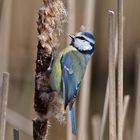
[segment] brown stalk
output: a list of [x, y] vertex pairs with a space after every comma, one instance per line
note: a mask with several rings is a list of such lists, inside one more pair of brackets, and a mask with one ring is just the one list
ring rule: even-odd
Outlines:
[[[75, 17], [75, 12], [76, 8], [75, 10], [76, 5], [76, 1], [74, 0], [69, 0], [67, 1], [68, 9], [68, 13], [70, 13], [68, 17], [67, 33], [68, 34], [67, 39], [67, 45], [69, 45], [69, 41], [70, 39], [69, 35], [72, 34], [76, 33], [75, 32], [75, 24], [76, 26]], [[70, 123], [69, 116], [67, 112], [67, 140], [74, 140], [75, 138], [75, 137], [72, 133]]]
[[[79, 123], [78, 128], [78, 140], [85, 140], [83, 139], [87, 140], [89, 139], [88, 136], [88, 125], [89, 113], [90, 97], [91, 82], [92, 66], [92, 62], [90, 59], [90, 62], [88, 64], [84, 78], [82, 85], [80, 96], [79, 115], [79, 120], [78, 118]], [[95, 18], [95, 8], [96, 0], [88, 0], [86, 1], [84, 16], [84, 25], [86, 29], [86, 31], [88, 31], [93, 32]]]
[[7, 107], [8, 95], [9, 81], [9, 73], [5, 72], [4, 71], [3, 76], [2, 85], [0, 93], [0, 140], [5, 140], [5, 136], [6, 122], [6, 113]]
[[109, 11], [109, 140], [116, 140], [116, 95], [115, 78], [115, 56], [114, 58], [115, 54], [115, 20], [114, 20], [115, 18], [114, 13], [113, 11]]
[[7, 71], [8, 67], [9, 47], [10, 37], [10, 33], [11, 17], [12, 1], [6, 0], [1, 0], [0, 3], [0, 58], [1, 56], [0, 62], [1, 66], [0, 68], [0, 72], [2, 72]]
[[117, 5], [118, 15], [117, 19], [118, 19], [117, 25], [118, 27], [118, 84], [117, 82], [118, 90], [117, 96], [118, 100], [117, 102], [118, 108], [118, 131], [117, 129], [118, 135], [118, 140], [122, 140], [123, 138], [123, 0], [118, 0], [117, 3], [118, 1]]
[[57, 35], [62, 29], [61, 30], [62, 25], [66, 20], [67, 13], [61, 0], [43, 0], [43, 6], [39, 9], [38, 14], [37, 26], [38, 34], [37, 56], [36, 65], [35, 84], [34, 105], [35, 111], [37, 112], [38, 116], [37, 118], [33, 120], [33, 136], [34, 140], [42, 140], [46, 139], [48, 127], [49, 122], [48, 122], [51, 117], [55, 117], [57, 118], [58, 113], [61, 113], [61, 110], [60, 110], [62, 103], [58, 98], [56, 93], [52, 92], [48, 84], [50, 74], [49, 69], [48, 71], [52, 58], [52, 56], [54, 52], [59, 45], [58, 38], [57, 40]]

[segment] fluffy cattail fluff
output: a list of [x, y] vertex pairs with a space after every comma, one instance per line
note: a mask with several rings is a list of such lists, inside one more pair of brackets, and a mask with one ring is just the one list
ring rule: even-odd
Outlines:
[[43, 0], [44, 4], [43, 5], [39, 10], [38, 14], [37, 27], [38, 34], [37, 57], [36, 64], [35, 85], [34, 106], [34, 108], [38, 115], [38, 118], [34, 119], [33, 122], [33, 132], [34, 140], [42, 140], [46, 138], [48, 125], [48, 119], [51, 117], [55, 117], [61, 121], [65, 120], [64, 119], [63, 111], [62, 107], [63, 103], [59, 98], [57, 93], [51, 91], [50, 87], [48, 85], [48, 81], [50, 74], [50, 72], [46, 70], [48, 69], [51, 62], [53, 51], [57, 48], [59, 43], [58, 42], [57, 36], [62, 30], [62, 26], [64, 22], [65, 24], [67, 17], [67, 13], [61, 0]]

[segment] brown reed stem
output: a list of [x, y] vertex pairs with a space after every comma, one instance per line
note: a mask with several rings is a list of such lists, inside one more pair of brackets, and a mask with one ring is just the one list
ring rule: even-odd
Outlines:
[[[78, 134], [78, 140], [82, 140], [86, 139], [86, 140], [90, 139], [88, 137], [88, 127], [87, 129], [88, 125], [89, 112], [90, 98], [91, 81], [92, 66], [92, 62], [90, 59], [90, 62], [88, 64], [84, 78], [82, 85], [80, 96], [79, 114], [79, 118], [78, 121], [79, 119]], [[92, 32], [93, 30], [95, 18], [95, 8], [96, 0], [87, 0], [86, 2], [84, 14], [84, 19], [83, 23], [86, 29], [86, 31]]]
[[14, 139], [13, 137], [14, 140], [19, 140], [19, 130], [17, 129], [13, 129], [13, 135]]
[[118, 84], [117, 82], [118, 86], [118, 95], [117, 93], [118, 101], [117, 100], [118, 108], [118, 131], [117, 129], [118, 135], [118, 140], [123, 140], [123, 0], [118, 0], [117, 3], [118, 17], [117, 16], [118, 20], [117, 24], [118, 26]]
[[108, 76], [106, 90], [105, 94], [105, 98], [104, 102], [103, 111], [101, 123], [100, 130], [99, 140], [104, 140], [104, 136], [105, 128], [106, 123], [108, 114], [109, 102], [109, 78]]
[[[106, 125], [108, 113], [109, 103], [109, 78], [108, 76], [107, 82], [105, 94], [105, 98], [104, 102], [103, 111], [101, 123], [100, 130], [99, 140], [104, 140], [105, 125]], [[115, 68], [116, 70], [117, 61], [117, 57], [118, 47], [118, 43], [117, 36], [118, 38], [117, 34], [117, 30], [114, 31], [116, 31], [115, 36]]]
[[113, 11], [109, 11], [109, 27], [108, 25], [109, 29], [109, 140], [116, 140], [116, 95], [115, 78], [115, 56], [114, 58], [115, 54], [115, 20], [114, 20], [115, 18], [114, 13]]
[[[67, 1], [68, 9], [68, 13], [69, 13], [68, 17], [67, 32], [67, 45], [69, 45], [70, 41], [70, 37], [69, 36], [70, 34], [74, 34], [75, 32], [75, 27], [76, 23], [75, 19], [76, 11], [75, 13], [76, 8], [75, 10], [76, 6], [76, 1], [74, 0], [69, 0]], [[67, 114], [67, 140], [74, 140], [74, 137], [76, 137], [72, 135], [71, 126], [70, 125], [70, 121], [68, 113]]]
[[37, 113], [39, 117], [33, 120], [33, 134], [34, 140], [42, 140], [46, 139], [48, 127], [48, 122], [49, 118], [53, 116], [55, 114], [56, 116], [56, 112], [54, 112], [54, 110], [56, 111], [59, 105], [56, 98], [57, 94], [52, 92], [48, 84], [50, 73], [49, 69], [52, 61], [53, 52], [58, 46], [58, 42], [57, 35], [61, 30], [62, 24], [66, 21], [66, 17], [67, 15], [63, 4], [61, 0], [43, 0], [44, 4], [39, 10], [38, 13], [37, 27], [38, 33], [37, 58], [36, 63], [35, 86], [34, 103], [35, 112], [36, 111]]
[[0, 61], [1, 68], [0, 66], [0, 72], [7, 71], [8, 67], [9, 50], [10, 34], [11, 18], [12, 1], [6, 0], [1, 0], [0, 7], [1, 5], [0, 9], [1, 7], [0, 11], [1, 9], [0, 14], [0, 58], [1, 56]]
[[0, 140], [5, 140], [5, 136], [6, 122], [6, 113], [7, 109], [8, 95], [9, 81], [9, 74], [8, 72], [4, 72], [3, 75], [2, 85], [0, 93]]

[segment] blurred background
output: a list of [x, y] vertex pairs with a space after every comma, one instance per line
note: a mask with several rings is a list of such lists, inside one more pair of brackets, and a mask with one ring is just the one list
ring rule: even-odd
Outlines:
[[[38, 16], [37, 14], [38, 10], [42, 4], [42, 0], [0, 0], [0, 77], [2, 76], [2, 72], [7, 71], [10, 73], [10, 80], [8, 100], [8, 108], [18, 113], [22, 116], [31, 121], [35, 116], [33, 105], [34, 87], [35, 63], [36, 58], [37, 44], [37, 28], [36, 21]], [[140, 53], [139, 49], [140, 47], [140, 7], [139, 9], [140, 2], [139, 0], [131, 1], [133, 0], [124, 1], [124, 94], [130, 94], [130, 101], [127, 115], [125, 123], [124, 136], [124, 140], [132, 140], [134, 134], [133, 132], [136, 126], [135, 120], [139, 114], [139, 113], [135, 111], [140, 105], [136, 103], [140, 94], [137, 90], [138, 84], [138, 69], [140, 57], [138, 57]], [[96, 51], [93, 57], [92, 73], [91, 82], [92, 86], [90, 93], [90, 103], [89, 112], [88, 127], [89, 139], [93, 140], [92, 123], [92, 117], [97, 115], [101, 118], [103, 110], [105, 93], [108, 74], [108, 10], [110, 9], [116, 11], [116, 1], [108, 0], [96, 0], [95, 11], [93, 14], [93, 17], [95, 13], [93, 32], [96, 37]], [[61, 125], [58, 121], [54, 120], [49, 130], [48, 140], [66, 140], [66, 125]], [[75, 32], [79, 32], [84, 19], [84, 13], [86, 0], [76, 0], [75, 5], [75, 25], [76, 27]], [[12, 129], [16, 127], [7, 122], [6, 129], [6, 140], [12, 140]], [[64, 27], [64, 33], [61, 34], [60, 39], [60, 49], [66, 46], [66, 39], [65, 35], [67, 34], [67, 23]], [[29, 131], [28, 134], [21, 130], [20, 133], [21, 140], [31, 140], [32, 138]], [[68, 7], [68, 0], [63, 0], [66, 7]], [[140, 129], [140, 127], [140, 123], [138, 121], [139, 126], [137, 129]], [[28, 123], [23, 125], [28, 126]]]

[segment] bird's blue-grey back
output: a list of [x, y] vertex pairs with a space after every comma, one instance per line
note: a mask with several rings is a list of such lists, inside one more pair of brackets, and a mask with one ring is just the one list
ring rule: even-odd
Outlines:
[[78, 91], [86, 69], [87, 61], [86, 57], [79, 52], [73, 51], [72, 51], [67, 54], [63, 55], [62, 60], [61, 58], [62, 74], [63, 88], [65, 89], [65, 93], [63, 93], [64, 95], [64, 103], [65, 109], [66, 107], [69, 103], [72, 104], [73, 100], [76, 96]]

